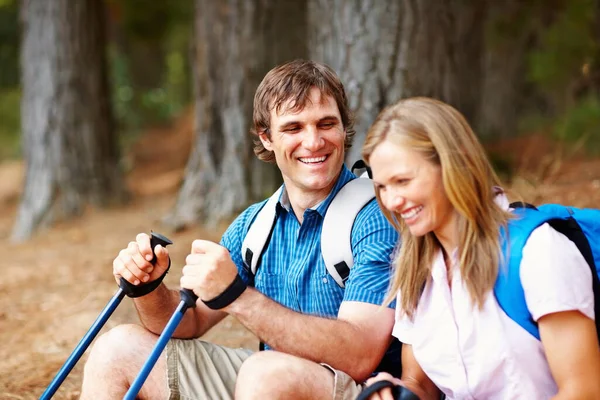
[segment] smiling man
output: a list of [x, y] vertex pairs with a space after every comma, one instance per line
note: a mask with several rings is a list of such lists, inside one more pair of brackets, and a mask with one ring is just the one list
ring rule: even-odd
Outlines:
[[[356, 178], [344, 165], [345, 150], [350, 147], [354, 133], [344, 88], [335, 73], [325, 65], [309, 61], [297, 60], [272, 69], [265, 77], [257, 90], [254, 101], [255, 153], [262, 161], [276, 163], [284, 180], [270, 239], [260, 256], [260, 266], [254, 275], [245, 265], [241, 250], [244, 238], [266, 201], [250, 206], [229, 227], [218, 244], [202, 240], [194, 241], [181, 278], [181, 287], [193, 290], [199, 298], [196, 308], [187, 312], [140, 393], [142, 399], [226, 399], [235, 397], [239, 399], [354, 399], [361, 388], [361, 384], [379, 365], [388, 347], [394, 317], [392, 309], [380, 308], [388, 287], [390, 256], [398, 237], [373, 200], [363, 207], [355, 219], [350, 238], [354, 263], [343, 288], [329, 276], [321, 253], [320, 238], [325, 213], [336, 195], [345, 184]], [[98, 339], [85, 368], [82, 398], [121, 398], [134, 379], [179, 301], [179, 293], [160, 284], [156, 290], [134, 300], [143, 326], [127, 325], [117, 327]], [[169, 264], [168, 251], [160, 245], [156, 247], [157, 262], [154, 267], [147, 261], [152, 255], [148, 235], [140, 234], [113, 262], [113, 273], [117, 280], [123, 277], [131, 282], [150, 282], [161, 278]], [[264, 343], [267, 350], [255, 353], [245, 349], [230, 349], [197, 339], [228, 314], [234, 316]]]

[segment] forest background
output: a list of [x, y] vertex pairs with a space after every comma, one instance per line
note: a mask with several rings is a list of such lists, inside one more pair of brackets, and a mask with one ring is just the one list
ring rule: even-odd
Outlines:
[[[357, 137], [346, 159], [349, 165], [359, 157], [362, 140], [379, 110], [401, 98], [422, 95], [438, 98], [455, 106], [471, 121], [505, 183], [531, 203], [558, 202], [585, 207], [598, 207], [600, 196], [600, 0], [286, 0], [180, 0], [168, 2], [136, 0], [0, 0], [0, 237], [5, 241], [0, 295], [0, 399], [37, 399], [116, 289], [111, 273], [111, 260], [138, 232], [154, 230], [167, 234], [174, 242], [172, 253], [175, 266], [182, 263], [193, 238], [218, 239], [229, 221], [244, 207], [269, 195], [282, 181], [275, 168], [257, 161], [251, 153], [250, 121], [253, 94], [263, 75], [274, 66], [297, 57], [312, 59], [330, 64], [343, 79], [356, 120]], [[258, 346], [255, 338], [230, 317], [208, 334], [208, 339], [230, 346]], [[54, 398], [77, 399], [83, 363], [82, 359]], [[129, 300], [125, 300], [105, 327], [138, 320]], [[180, 275], [171, 272], [166, 282], [176, 288]]]

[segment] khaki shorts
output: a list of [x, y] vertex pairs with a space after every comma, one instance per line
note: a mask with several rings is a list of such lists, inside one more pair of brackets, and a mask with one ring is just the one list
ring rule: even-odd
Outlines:
[[358, 395], [364, 389], [364, 385], [356, 383], [349, 375], [342, 371], [337, 370], [326, 364], [322, 363], [322, 365], [331, 371], [334, 375], [334, 385], [333, 400], [355, 400]]
[[[236, 379], [242, 364], [254, 351], [246, 349], [233, 349], [198, 340], [181, 340], [173, 339], [168, 342], [166, 351], [167, 355], [167, 367], [169, 394], [169, 400], [220, 400], [233, 399]], [[331, 399], [338, 400], [354, 400], [361, 391], [363, 386], [355, 382], [350, 376], [343, 372], [335, 369], [326, 364], [321, 364], [334, 374], [334, 390]]]
[[169, 393], [169, 400], [209, 400], [233, 399], [236, 379], [242, 364], [254, 351], [244, 349], [233, 349], [198, 340], [183, 340], [171, 339], [167, 345], [167, 370]]

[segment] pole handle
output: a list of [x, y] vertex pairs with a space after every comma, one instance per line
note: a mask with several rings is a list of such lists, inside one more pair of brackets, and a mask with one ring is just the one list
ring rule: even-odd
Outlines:
[[[170, 259], [169, 262], [169, 267], [162, 276], [155, 280], [146, 284], [136, 286], [121, 277], [119, 282], [119, 286], [128, 297], [134, 298], [143, 296], [151, 292], [160, 285], [167, 273], [170, 267]], [[162, 234], [155, 232], [151, 232], [150, 244], [152, 249], [153, 257], [150, 263], [155, 266], [157, 259], [156, 255], [154, 252], [155, 247], [160, 244], [161, 246], [165, 247], [173, 243], [172, 241]]]

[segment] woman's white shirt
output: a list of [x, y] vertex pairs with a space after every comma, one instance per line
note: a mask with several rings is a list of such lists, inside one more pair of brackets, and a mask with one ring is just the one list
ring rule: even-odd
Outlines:
[[[552, 375], [541, 343], [506, 315], [498, 304], [492, 290], [487, 296], [482, 309], [473, 305], [460, 274], [456, 251], [452, 255], [452, 289], [448, 284], [446, 265], [440, 250], [432, 268], [432, 277], [426, 285], [412, 322], [397, 309], [393, 334], [402, 342], [412, 345], [415, 358], [429, 378], [451, 399], [548, 399], [557, 393], [557, 387]], [[591, 271], [585, 260], [571, 241], [545, 223], [533, 231], [524, 247], [520, 275], [529, 311], [536, 321], [544, 315], [561, 311], [576, 310], [594, 320], [594, 302]]]

